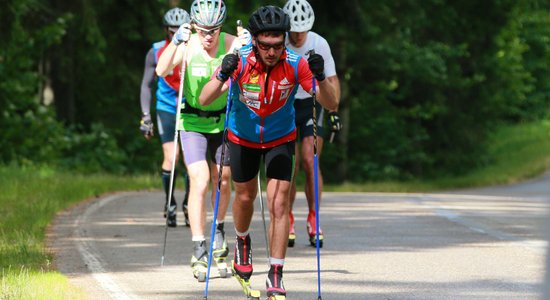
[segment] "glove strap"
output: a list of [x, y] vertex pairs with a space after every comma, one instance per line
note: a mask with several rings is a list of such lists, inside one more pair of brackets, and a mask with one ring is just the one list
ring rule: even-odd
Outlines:
[[228, 80], [229, 76], [229, 75], [224, 73], [220, 71], [219, 71], [217, 75], [216, 76], [216, 80], [217, 78], [220, 82], [224, 83]]

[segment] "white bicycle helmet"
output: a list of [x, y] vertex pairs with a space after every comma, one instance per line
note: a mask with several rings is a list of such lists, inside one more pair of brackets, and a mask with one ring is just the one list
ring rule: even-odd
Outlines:
[[167, 26], [173, 27], [180, 26], [185, 23], [190, 23], [190, 17], [188, 13], [188, 12], [183, 9], [179, 8], [176, 7], [169, 10], [165, 13], [164, 18], [164, 25]]
[[226, 6], [222, 0], [194, 0], [191, 6], [191, 18], [193, 22], [199, 26], [204, 27], [216, 27], [221, 26], [224, 22], [226, 18]]
[[313, 9], [309, 3], [305, 0], [289, 0], [284, 6], [283, 8], [286, 14], [288, 14], [290, 18], [291, 29], [289, 30], [292, 32], [306, 32], [310, 30], [313, 26], [315, 18]]

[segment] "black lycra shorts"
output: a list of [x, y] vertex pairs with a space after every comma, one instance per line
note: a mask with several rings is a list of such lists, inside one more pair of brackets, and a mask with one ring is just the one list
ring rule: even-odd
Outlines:
[[268, 178], [291, 181], [293, 173], [295, 148], [295, 142], [293, 141], [270, 148], [264, 149], [249, 148], [241, 145], [235, 144], [230, 141], [229, 146], [231, 159], [230, 164], [233, 182], [247, 182], [254, 178], [258, 173], [262, 155], [263, 155], [266, 168], [266, 177]]

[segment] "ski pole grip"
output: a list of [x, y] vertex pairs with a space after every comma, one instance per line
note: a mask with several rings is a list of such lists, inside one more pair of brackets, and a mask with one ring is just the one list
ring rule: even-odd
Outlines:
[[242, 22], [241, 20], [237, 20], [236, 22], [237, 26], [237, 33], [239, 34], [241, 33], [243, 29]]

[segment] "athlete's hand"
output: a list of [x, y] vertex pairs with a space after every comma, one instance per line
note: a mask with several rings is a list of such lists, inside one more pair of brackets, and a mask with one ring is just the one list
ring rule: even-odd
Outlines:
[[189, 40], [191, 33], [191, 28], [190, 24], [186, 23], [183, 23], [174, 34], [172, 38], [172, 42], [177, 46], [181, 44], [181, 43], [185, 43]]
[[329, 119], [328, 118], [329, 125], [331, 132], [336, 133], [338, 133], [342, 128], [342, 124], [341, 124], [339, 116], [337, 112], [336, 112], [333, 111], [328, 113]]
[[318, 81], [322, 81], [325, 79], [324, 66], [324, 60], [322, 56], [318, 54], [314, 53], [311, 53], [308, 59], [309, 68], [315, 77]]
[[220, 70], [217, 75], [216, 78], [222, 82], [225, 82], [236, 69], [238, 64], [239, 58], [236, 54], [232, 53], [228, 54], [223, 58]]
[[144, 114], [142, 117], [140, 124], [140, 130], [145, 137], [145, 138], [149, 140], [153, 135], [154, 137], [154, 130], [153, 132], [154, 125], [149, 114]]

